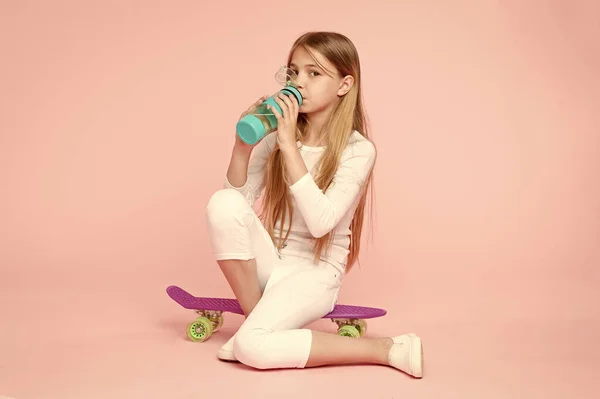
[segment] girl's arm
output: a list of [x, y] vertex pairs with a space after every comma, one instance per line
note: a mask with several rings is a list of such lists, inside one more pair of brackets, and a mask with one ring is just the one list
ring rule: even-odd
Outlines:
[[272, 133], [264, 138], [256, 145], [250, 151], [242, 145], [236, 144], [232, 151], [231, 157], [224, 184], [225, 188], [233, 189], [241, 193], [246, 199], [251, 206], [253, 206], [264, 186], [264, 172], [269, 154], [273, 150], [276, 135]]
[[244, 147], [236, 142], [233, 148], [226, 176], [226, 181], [230, 183], [231, 186], [236, 187], [243, 187], [247, 180], [248, 176], [248, 167], [253, 147], [248, 148], [248, 146]]
[[293, 185], [301, 178], [309, 172], [302, 157], [298, 147], [296, 143], [292, 143], [294, 144], [282, 145], [280, 143], [280, 151], [282, 152], [285, 162], [286, 171], [290, 179], [290, 184]]
[[312, 235], [317, 238], [323, 236], [336, 227], [341, 219], [353, 205], [358, 198], [376, 159], [376, 151], [374, 146], [368, 139], [351, 144], [344, 152], [337, 171], [329, 188], [324, 192], [318, 187], [306, 167], [297, 147], [289, 146], [282, 150], [286, 163], [286, 168], [291, 180], [290, 192], [295, 198], [299, 209]]

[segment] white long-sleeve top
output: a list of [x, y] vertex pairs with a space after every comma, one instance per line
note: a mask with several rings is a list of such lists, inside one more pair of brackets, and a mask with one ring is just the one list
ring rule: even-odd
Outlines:
[[[359, 200], [360, 191], [375, 161], [376, 153], [374, 145], [358, 132], [354, 131], [342, 155], [338, 169], [330, 186], [323, 192], [316, 184], [313, 178], [317, 172], [318, 162], [325, 151], [325, 147], [308, 147], [297, 143], [308, 172], [289, 188], [294, 212], [289, 236], [281, 253], [298, 256], [313, 259], [313, 238], [323, 236], [333, 230], [334, 236], [330, 250], [321, 256], [322, 260], [330, 263], [343, 271], [346, 265], [350, 241], [350, 225]], [[255, 202], [260, 196], [265, 185], [264, 173], [268, 156], [275, 146], [277, 137], [275, 132], [265, 137], [253, 150], [250, 158], [246, 183], [241, 187], [234, 187], [225, 176], [225, 187], [237, 190], [245, 197], [250, 205], [254, 206]], [[278, 223], [276, 227], [276, 238], [282, 224]], [[287, 222], [282, 225], [287, 229]]]

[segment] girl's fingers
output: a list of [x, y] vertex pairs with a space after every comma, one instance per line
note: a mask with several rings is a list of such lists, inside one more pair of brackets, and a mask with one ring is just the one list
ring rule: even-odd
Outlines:
[[291, 114], [292, 113], [294, 112], [296, 107], [295, 108], [294, 102], [291, 98], [293, 96], [295, 100], [295, 96], [291, 95], [286, 95], [282, 93], [280, 93], [284, 102], [288, 105], [288, 108]]
[[265, 95], [261, 97], [247, 109], [246, 114], [254, 113], [258, 107], [259, 106], [267, 99], [269, 98], [269, 95]]
[[283, 101], [288, 105], [289, 115], [290, 118], [297, 118], [299, 106], [296, 97], [292, 95], [286, 95], [282, 93], [281, 94], [283, 97]]
[[264, 95], [257, 100], [241, 114], [240, 118], [242, 118], [250, 114], [251, 114], [255, 113], [259, 106], [266, 100], [271, 96], [269, 95]]
[[279, 105], [282, 110], [282, 114], [283, 118], [287, 120], [289, 117], [289, 110], [288, 106], [279, 96], [275, 96], [274, 101]]
[[255, 105], [259, 105], [267, 99], [268, 99], [269, 95], [265, 95], [261, 97], [255, 102], [254, 106]]
[[268, 107], [271, 111], [277, 120], [279, 125], [283, 120], [283, 118], [282, 116], [272, 105], [268, 105]]
[[299, 111], [299, 107], [300, 107], [297, 97], [292, 95], [291, 97], [291, 101], [293, 106], [294, 112], [297, 114]]

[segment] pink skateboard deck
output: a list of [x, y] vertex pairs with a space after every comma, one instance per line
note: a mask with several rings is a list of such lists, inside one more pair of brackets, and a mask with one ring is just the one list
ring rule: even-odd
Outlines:
[[[193, 341], [202, 342], [206, 340], [223, 325], [223, 313], [227, 312], [242, 315], [243, 312], [237, 300], [228, 298], [196, 297], [179, 287], [170, 285], [166, 290], [168, 295], [176, 302], [184, 308], [193, 310], [200, 316], [187, 326], [187, 335]], [[332, 311], [323, 317], [331, 319], [338, 327], [338, 334], [343, 336], [360, 337], [366, 335], [367, 325], [365, 319], [377, 318], [386, 315], [386, 310], [378, 308], [349, 305], [336, 305]]]

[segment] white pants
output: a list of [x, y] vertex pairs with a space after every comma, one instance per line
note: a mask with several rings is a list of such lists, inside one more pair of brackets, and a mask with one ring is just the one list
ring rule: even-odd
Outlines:
[[209, 201], [206, 213], [209, 231], [216, 260], [234, 259], [243, 260], [256, 259], [258, 277], [263, 296], [244, 322], [236, 334], [233, 347], [235, 357], [241, 362], [251, 367], [262, 369], [281, 368], [304, 368], [310, 353], [312, 338], [311, 330], [302, 328], [308, 324], [321, 318], [333, 310], [337, 300], [343, 274], [333, 266], [325, 262], [314, 264], [311, 259], [279, 254], [269, 235], [254, 211], [243, 196], [233, 189], [223, 189], [215, 193]]

